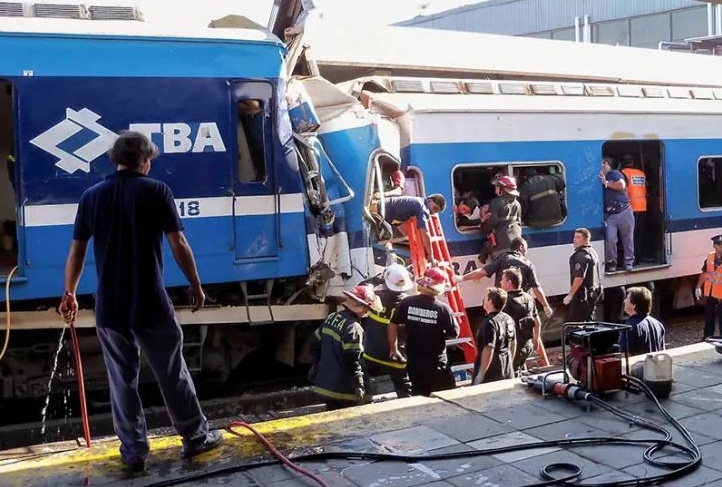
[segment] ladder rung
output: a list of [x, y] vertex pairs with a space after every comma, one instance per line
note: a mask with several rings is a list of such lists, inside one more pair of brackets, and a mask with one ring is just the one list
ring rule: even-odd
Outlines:
[[450, 346], [467, 343], [471, 343], [473, 338], [469, 337], [461, 337], [459, 338], [446, 340], [446, 347]]
[[466, 316], [466, 313], [461, 311], [457, 311], [453, 313], [455, 317], [459, 317]]
[[467, 363], [463, 364], [460, 364], [454, 365], [450, 367], [451, 371], [454, 372], [471, 369], [473, 369], [474, 365], [473, 363]]
[[448, 268], [452, 268], [452, 264], [446, 261], [437, 261], [437, 267]]
[[266, 294], [254, 294], [252, 295], [248, 295], [245, 297], [249, 300], [258, 299], [266, 299], [270, 297], [270, 295]]
[[445, 240], [440, 236], [430, 236], [429, 238], [430, 242], [439, 242]]

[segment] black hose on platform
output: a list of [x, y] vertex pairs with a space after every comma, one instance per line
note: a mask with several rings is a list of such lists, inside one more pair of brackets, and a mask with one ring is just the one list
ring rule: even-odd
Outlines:
[[[644, 460], [653, 465], [670, 471], [665, 473], [643, 478], [606, 482], [586, 483], [577, 481], [583, 472], [581, 467], [571, 463], [556, 463], [550, 464], [541, 469], [540, 476], [546, 480], [526, 487], [570, 486], [579, 487], [637, 487], [655, 485], [686, 475], [700, 466], [702, 458], [701, 453], [692, 436], [677, 420], [667, 412], [650, 389], [641, 380], [624, 375], [627, 384], [640, 390], [649, 397], [672, 425], [682, 436], [688, 446], [672, 441], [671, 432], [662, 426], [642, 417], [630, 413], [610, 404], [595, 395], [588, 395], [589, 402], [627, 421], [661, 434], [665, 438], [647, 439], [627, 439], [615, 437], [596, 437], [552, 440], [487, 449], [438, 454], [414, 455], [334, 451], [300, 455], [290, 458], [293, 462], [338, 459], [381, 461], [414, 462], [455, 459], [497, 454], [536, 448], [593, 446], [598, 445], [648, 445], [643, 454]], [[228, 467], [147, 484], [146, 487], [164, 487], [188, 483], [207, 478], [232, 474], [274, 464], [280, 464], [281, 460], [267, 460]], [[661, 450], [672, 450], [668, 453], [677, 453], [687, 457], [686, 461], [663, 461], [659, 459]]]

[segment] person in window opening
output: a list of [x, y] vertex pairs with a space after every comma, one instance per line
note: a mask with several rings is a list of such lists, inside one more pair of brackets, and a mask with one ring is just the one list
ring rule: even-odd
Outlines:
[[[524, 180], [519, 187], [521, 210], [522, 217], [525, 224], [534, 228], [547, 227], [561, 222], [566, 215], [566, 208], [564, 200], [565, 181], [557, 174], [540, 174], [534, 167], [527, 167], [522, 170]], [[554, 170], [554, 166], [549, 169]]]
[[264, 141], [263, 136], [263, 104], [261, 100], [251, 99], [238, 100], [237, 107], [238, 120], [237, 125], [237, 133], [239, 168], [239, 179], [243, 182], [249, 182], [262, 181], [265, 177]]
[[616, 272], [618, 259], [617, 250], [618, 235], [620, 236], [623, 248], [624, 266], [625, 271], [632, 271], [635, 258], [634, 247], [634, 234], [635, 222], [629, 199], [627, 195], [625, 179], [622, 173], [612, 168], [612, 160], [606, 156], [602, 159], [601, 170], [598, 175], [603, 186], [605, 223], [605, 250], [606, 272]]
[[481, 222], [481, 212], [482, 208], [475, 197], [469, 196], [460, 200], [456, 206], [456, 222], [460, 230], [479, 229]]
[[13, 151], [13, 147], [11, 144], [10, 150], [7, 156], [7, 171], [8, 179], [10, 180], [13, 191], [16, 191], [15, 176], [16, 158]]
[[665, 328], [662, 323], [650, 315], [652, 303], [652, 293], [645, 287], [633, 287], [628, 289], [624, 303], [624, 311], [628, 316], [624, 324], [631, 326], [631, 329], [620, 334], [620, 352], [626, 352], [631, 356], [641, 355], [647, 353], [665, 350]]
[[713, 249], [706, 257], [702, 267], [702, 272], [699, 276], [695, 290], [695, 297], [700, 302], [704, 296], [705, 310], [705, 323], [704, 327], [703, 340], [714, 335], [715, 327], [716, 322], [720, 334], [722, 334], [722, 235], [717, 235], [712, 237]]
[[[400, 163], [394, 158], [385, 155], [380, 158], [379, 162], [381, 166], [382, 185], [385, 197], [394, 197], [403, 195], [406, 177], [400, 167]], [[374, 199], [379, 199], [378, 193], [374, 194]]]
[[[384, 210], [385, 214], [384, 219], [386, 223], [397, 228], [403, 236], [408, 236], [408, 222], [410, 218], [416, 217], [416, 227], [420, 230], [422, 243], [427, 260], [433, 263], [434, 261], [430, 243], [429, 224], [430, 216], [444, 211], [446, 207], [446, 200], [444, 196], [440, 194], [432, 194], [425, 198], [407, 196], [403, 196], [391, 198], [385, 201]], [[375, 200], [371, 205], [371, 214], [379, 214], [379, 203]]]
[[482, 211], [481, 218], [481, 230], [487, 237], [479, 256], [480, 262], [485, 263], [489, 256], [494, 257], [509, 249], [511, 241], [517, 237], [521, 237], [521, 206], [518, 200], [519, 194], [515, 178], [508, 176], [502, 176], [493, 182], [495, 189], [496, 197], [490, 202], [488, 211]]
[[192, 251], [185, 237], [171, 190], [165, 183], [147, 177], [158, 149], [144, 134], [128, 131], [119, 136], [108, 153], [118, 170], [84, 192], [79, 201], [72, 240], [65, 270], [65, 292], [59, 308], [67, 324], [74, 322], [78, 311], [76, 292], [83, 268], [88, 242], [93, 238], [98, 285], [95, 302], [96, 329], [108, 374], [114, 429], [120, 440], [121, 460], [130, 472], [143, 471], [149, 450], [146, 423], [138, 388], [141, 349], [161, 389], [171, 421], [182, 440], [184, 457], [191, 457], [216, 447], [222, 440], [221, 431], [209, 431], [208, 422], [201, 409], [193, 382], [183, 357], [183, 334], [163, 282], [162, 239], [165, 234], [176, 262], [190, 283], [189, 291], [194, 312], [203, 307], [205, 298]]

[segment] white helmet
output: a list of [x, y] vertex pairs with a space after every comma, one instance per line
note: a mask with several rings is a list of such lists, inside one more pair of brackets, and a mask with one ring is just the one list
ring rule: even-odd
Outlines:
[[392, 264], [387, 266], [383, 272], [383, 276], [387, 289], [397, 292], [403, 292], [411, 290], [414, 284], [409, 273], [406, 268], [399, 264]]

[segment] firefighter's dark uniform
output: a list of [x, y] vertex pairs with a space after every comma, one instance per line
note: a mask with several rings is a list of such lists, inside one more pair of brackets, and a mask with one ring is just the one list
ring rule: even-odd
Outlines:
[[489, 205], [489, 211], [490, 215], [487, 221], [481, 224], [481, 231], [489, 236], [493, 233], [496, 242], [495, 245], [490, 244], [490, 239], [485, 243], [480, 254], [480, 259], [482, 264], [490, 254], [493, 258], [506, 250], [509, 250], [511, 242], [515, 237], [521, 237], [521, 206], [516, 196], [508, 194], [504, 194], [494, 198]]
[[574, 250], [569, 260], [570, 270], [570, 282], [579, 277], [583, 278], [582, 284], [572, 298], [567, 322], [576, 322], [593, 321], [595, 312], [596, 305], [602, 297], [602, 290], [599, 269], [599, 258], [594, 249], [589, 246], [582, 246]]
[[516, 339], [517, 343], [513, 366], [515, 372], [520, 370], [533, 350], [533, 333], [535, 324], [535, 320], [539, 320], [536, 308], [534, 298], [522, 290], [512, 290], [508, 292], [507, 301], [503, 311], [511, 317], [515, 323]]
[[352, 406], [358, 403], [356, 391], [364, 388], [364, 375], [361, 358], [363, 350], [363, 331], [356, 314], [345, 308], [338, 312], [332, 313], [314, 333], [314, 340], [311, 346], [311, 354], [313, 358], [315, 375], [311, 378], [314, 384], [313, 391], [323, 397], [329, 410]]
[[522, 274], [522, 281], [521, 286], [523, 291], [527, 292], [532, 288], [536, 288], [540, 287], [534, 264], [520, 252], [507, 251], [499, 255], [487, 264], [483, 266], [487, 276], [494, 276], [496, 287], [500, 287], [501, 277], [503, 271], [512, 267], [518, 268]]
[[515, 324], [513, 319], [503, 311], [495, 311], [487, 315], [478, 330], [477, 343], [478, 352], [474, 365], [474, 378], [478, 375], [480, 367], [482, 350], [487, 346], [493, 346], [494, 350], [489, 367], [483, 376], [482, 383], [486, 383], [514, 377], [514, 373], [510, 350], [510, 345], [515, 335]]
[[449, 306], [431, 296], [420, 294], [405, 298], [400, 302], [392, 320], [394, 324], [405, 326], [407, 338], [406, 350], [407, 356], [407, 369], [412, 385], [412, 394], [429, 396], [432, 392], [454, 388], [455, 381], [449, 365], [446, 350], [446, 340], [458, 337], [459, 333], [459, 327]]
[[376, 292], [385, 308], [378, 314], [371, 311], [363, 321], [364, 337], [364, 351], [363, 356], [367, 372], [372, 375], [381, 375], [388, 374], [394, 386], [397, 397], [409, 397], [411, 393], [411, 383], [408, 376], [405, 363], [389, 359], [390, 353], [388, 343], [388, 327], [391, 318], [401, 300], [405, 298], [406, 294], [385, 289]]
[[531, 227], [546, 227], [560, 222], [565, 216], [562, 194], [565, 188], [565, 184], [562, 178], [555, 175], [538, 175], [530, 177], [519, 186], [521, 210], [524, 222]]

